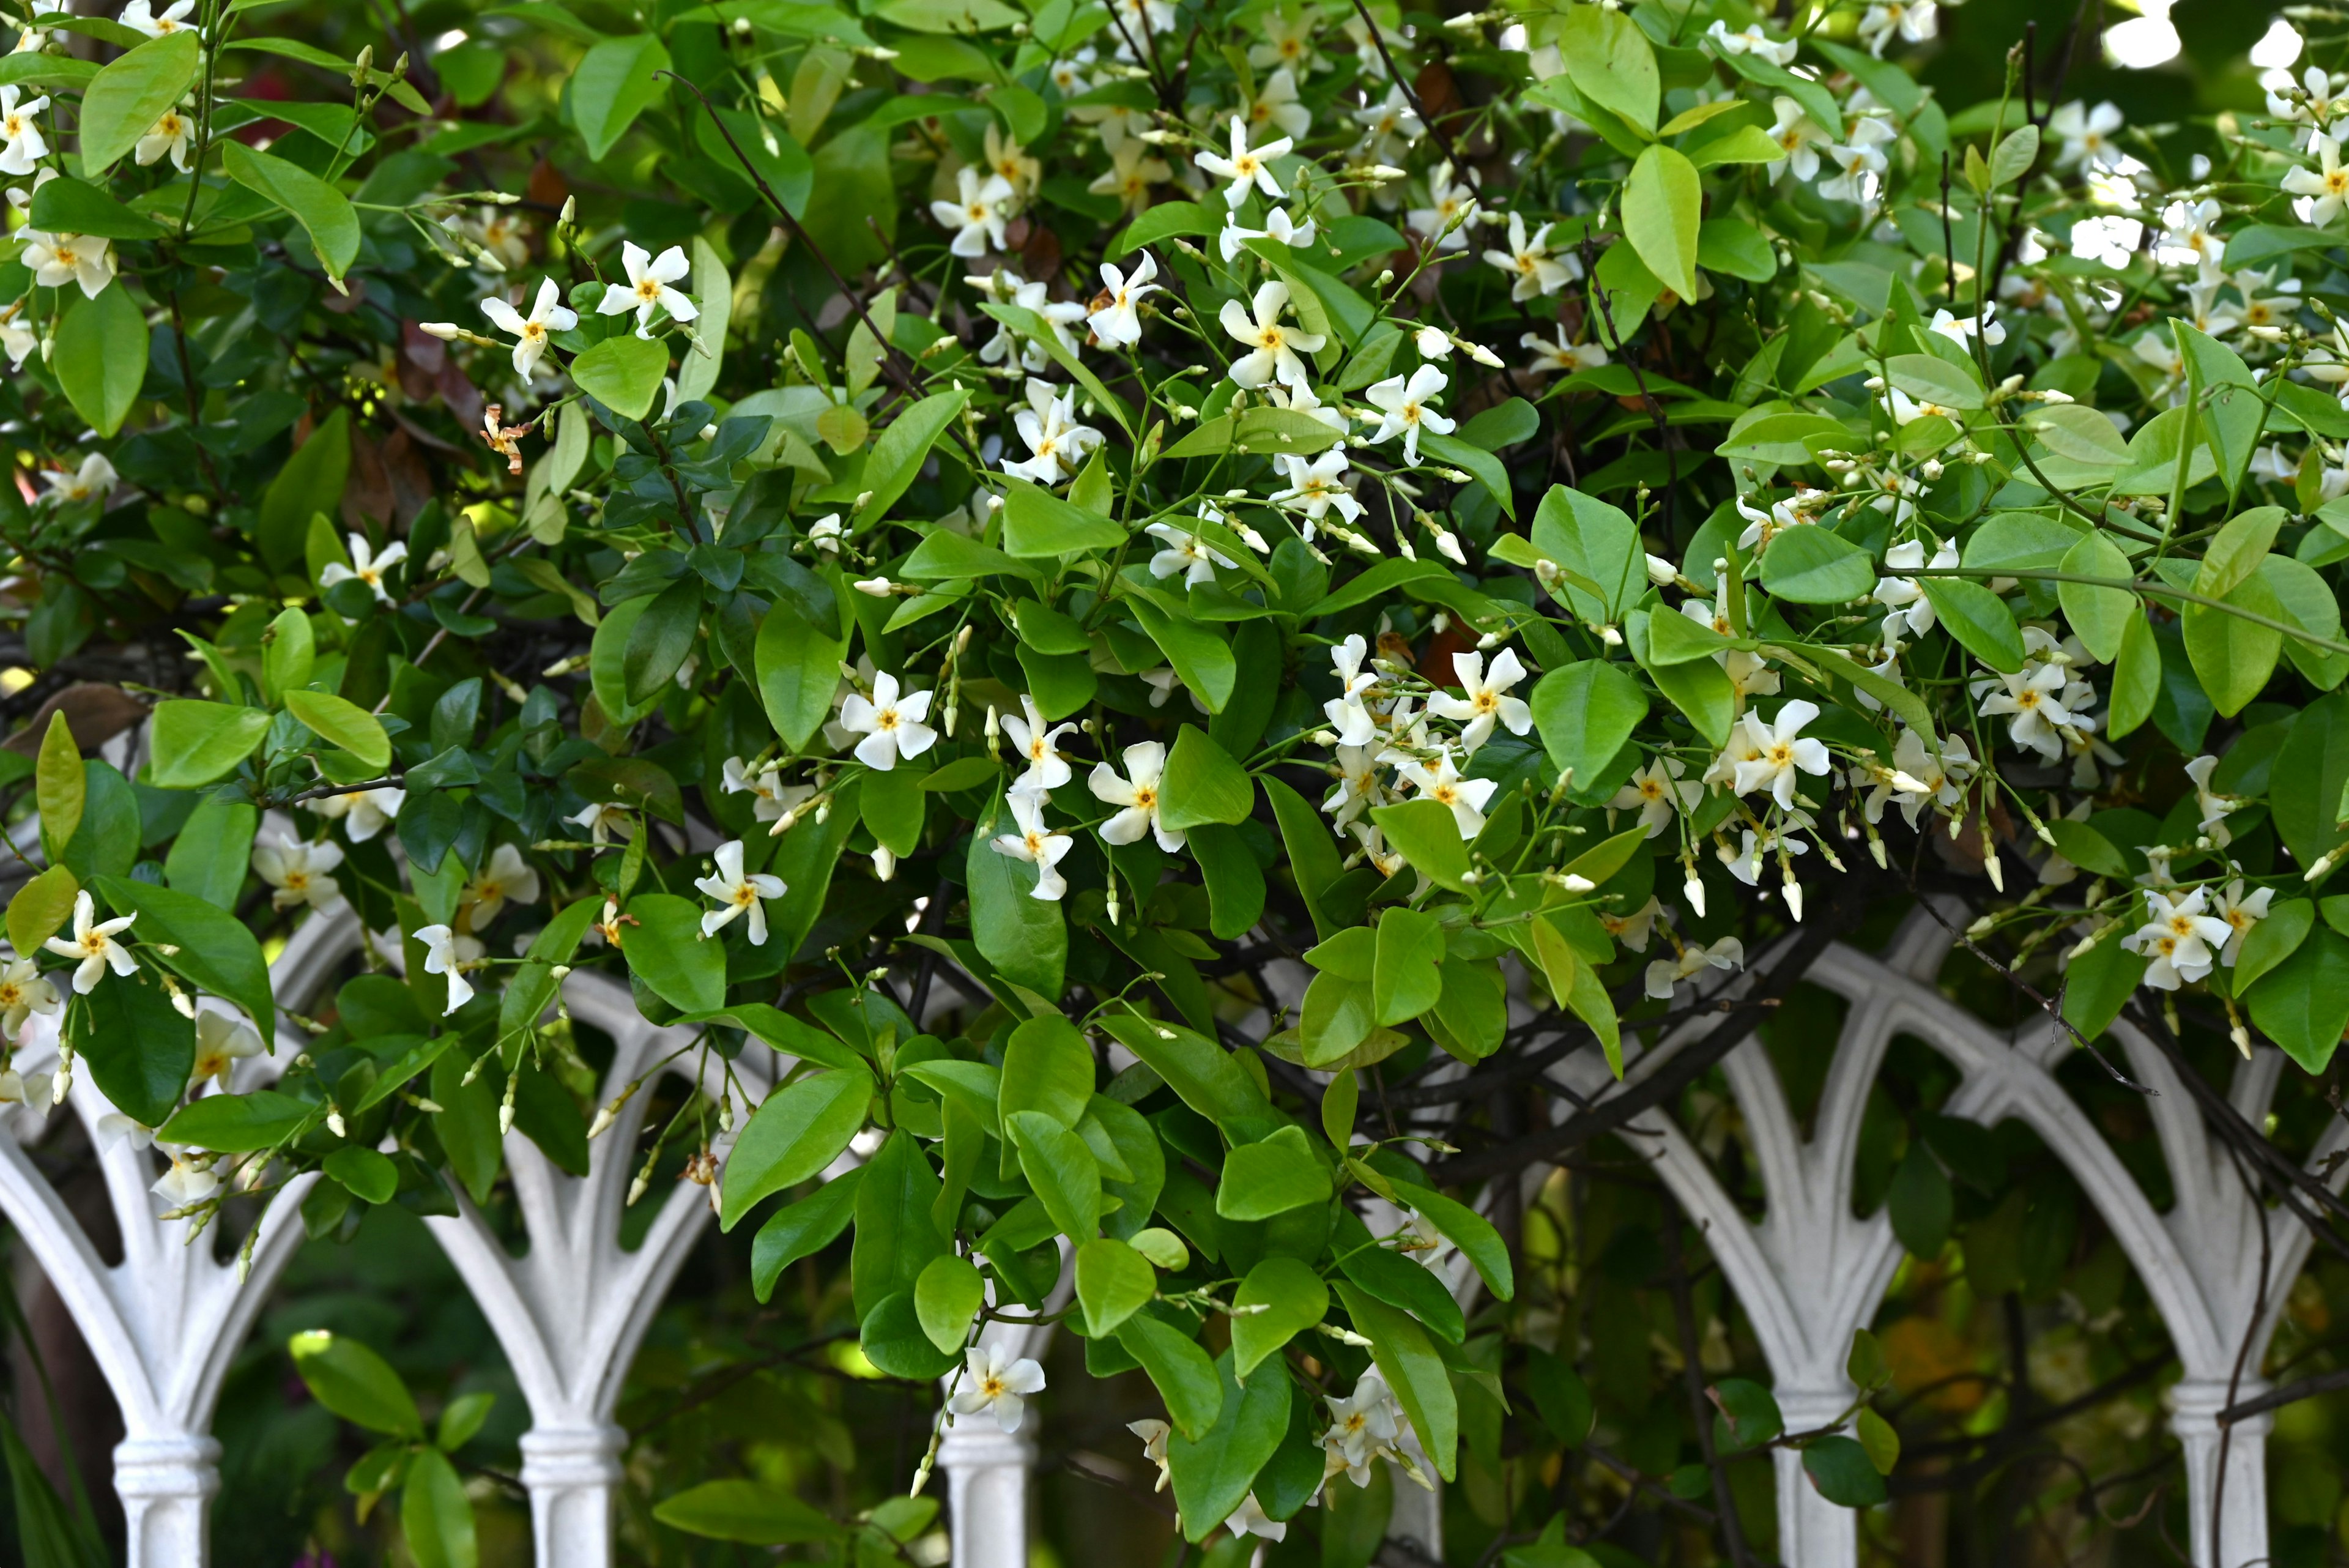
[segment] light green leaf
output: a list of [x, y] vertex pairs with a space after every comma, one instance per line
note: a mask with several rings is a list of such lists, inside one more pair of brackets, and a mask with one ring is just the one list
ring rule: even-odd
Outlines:
[[1073, 1128], [1087, 1110], [1094, 1092], [1095, 1062], [1082, 1033], [1065, 1017], [1056, 1012], [1025, 1021], [1013, 1029], [1006, 1044], [995, 1104], [986, 1121], [1023, 1112], [1038, 1112], [1062, 1127]]
[[1293, 1258], [1273, 1255], [1255, 1264], [1234, 1297], [1235, 1306], [1262, 1310], [1234, 1314], [1230, 1320], [1235, 1374], [1243, 1381], [1268, 1357], [1278, 1352], [1293, 1336], [1322, 1321], [1329, 1307], [1329, 1291], [1323, 1281], [1311, 1268]]
[[1569, 8], [1563, 16], [1558, 45], [1574, 88], [1597, 104], [1614, 112], [1643, 131], [1654, 132], [1661, 101], [1661, 78], [1653, 47], [1630, 16], [1596, 6]]
[[1698, 297], [1697, 264], [1702, 202], [1702, 177], [1685, 155], [1659, 143], [1641, 151], [1622, 191], [1621, 216], [1625, 236], [1647, 268], [1683, 301]]
[[901, 412], [878, 436], [864, 470], [864, 486], [871, 495], [855, 515], [860, 527], [881, 519], [915, 481], [936, 441], [960, 414], [970, 394], [960, 388], [926, 397]]
[[1039, 1111], [1021, 1111], [1003, 1117], [1005, 1129], [1016, 1145], [1020, 1168], [1061, 1232], [1080, 1244], [1094, 1236], [1099, 1229], [1102, 1192], [1099, 1163], [1082, 1138]]
[[1589, 659], [1547, 672], [1536, 686], [1529, 701], [1536, 726], [1551, 763], [1563, 774], [1571, 771], [1574, 789], [1587, 789], [1600, 780], [1650, 707], [1645, 690], [1621, 665]]
[[[2059, 598], [2068, 623], [2095, 659], [2109, 663], [2118, 656], [2128, 622], [2144, 615], [2133, 591], [2064, 581], [2058, 585]], [[2134, 579], [2128, 557], [2104, 534], [2093, 532], [2082, 535], [2062, 559], [2060, 569], [2065, 573], [2126, 582]]]
[[1087, 1336], [1099, 1339], [1114, 1332], [1156, 1294], [1156, 1278], [1150, 1262], [1132, 1246], [1112, 1238], [1101, 1237], [1086, 1242], [1077, 1250], [1075, 1260], [1075, 1290], [1085, 1317]]
[[285, 693], [287, 711], [324, 740], [345, 750], [370, 768], [379, 771], [388, 767], [391, 760], [390, 742], [380, 722], [369, 711], [336, 695], [297, 689]]
[[1372, 1357], [1382, 1376], [1402, 1403], [1430, 1459], [1446, 1481], [1454, 1478], [1459, 1409], [1447, 1371], [1421, 1324], [1400, 1310], [1376, 1299], [1353, 1284], [1340, 1282], [1336, 1289], [1357, 1330], [1372, 1341]]
[[[2184, 607], [2181, 629], [2189, 659], [2214, 708], [2222, 716], [2232, 717], [2265, 689], [2282, 648], [2282, 633], [2214, 606], [2190, 602]], [[2273, 621], [2282, 619], [2283, 608], [2266, 579], [2256, 574], [2256, 557], [2252, 560], [2254, 574], [2242, 579], [2223, 594], [2223, 604]], [[2203, 572], [2209, 575], [2212, 563], [2206, 558]]]
[[221, 142], [224, 171], [238, 183], [274, 202], [293, 216], [308, 235], [322, 267], [339, 288], [339, 281], [357, 258], [360, 242], [359, 224], [349, 201], [335, 187], [295, 163], [265, 152], [254, 151], [240, 141], [230, 140]]
[[1126, 542], [1126, 531], [1106, 517], [1021, 480], [1007, 479], [1003, 521], [1003, 548], [1009, 556], [1022, 559], [1054, 559], [1102, 549], [1113, 549]]
[[1465, 843], [1450, 808], [1434, 800], [1421, 799], [1371, 808], [1372, 820], [1381, 828], [1390, 846], [1402, 855], [1408, 864], [1441, 886], [1459, 892], [1469, 887], [1464, 879], [1470, 868]]
[[270, 728], [271, 715], [266, 711], [193, 700], [171, 700], [157, 705], [150, 732], [152, 753], [149, 778], [159, 787], [179, 789], [198, 787], [223, 777], [252, 753]]
[[422, 1419], [399, 1376], [383, 1358], [360, 1341], [322, 1330], [313, 1330], [293, 1334], [288, 1346], [296, 1370], [318, 1402], [335, 1414], [369, 1430], [421, 1441], [426, 1434]]
[[662, 89], [655, 73], [669, 68], [669, 56], [657, 39], [647, 33], [603, 39], [586, 51], [570, 81], [568, 90], [574, 117], [590, 160], [600, 163], [645, 109], [656, 100]]
[[99, 69], [84, 92], [80, 114], [80, 147], [85, 177], [97, 179], [134, 148], [164, 113], [179, 103], [194, 79], [201, 62], [201, 45], [194, 28], [186, 28], [139, 44]]
[[1247, 821], [1253, 808], [1254, 790], [1252, 777], [1202, 729], [1186, 723], [1178, 732], [1164, 771], [1160, 820], [1166, 828], [1181, 831], [1209, 824], [1236, 825]]
[[726, 1166], [721, 1191], [720, 1229], [729, 1231], [762, 1199], [808, 1180], [831, 1165], [863, 1127], [874, 1085], [861, 1069], [820, 1071], [769, 1094], [747, 1123]]
[[941, 1353], [958, 1354], [985, 1298], [985, 1281], [969, 1258], [944, 1252], [930, 1261], [916, 1280], [913, 1292], [916, 1318], [925, 1335]]
[[2012, 612], [1994, 592], [1980, 582], [1961, 578], [1926, 577], [1920, 583], [1941, 622], [1960, 644], [1996, 671], [2010, 674], [2021, 671], [2025, 655], [2019, 630]]
[[1291, 1126], [1282, 1127], [1262, 1141], [1236, 1147], [1226, 1157], [1216, 1195], [1216, 1211], [1221, 1218], [1245, 1220], [1267, 1219], [1294, 1209], [1329, 1201], [1330, 1188], [1329, 1171], [1313, 1153], [1303, 1129]]
[[1837, 604], [1866, 597], [1875, 587], [1877, 576], [1874, 561], [1866, 552], [1826, 527], [1798, 527], [1779, 532], [1770, 542], [1762, 556], [1762, 583], [1771, 595], [1780, 599], [1804, 604]]
[[667, 1003], [688, 1012], [714, 1012], [724, 1005], [725, 956], [721, 943], [703, 937], [700, 927], [702, 906], [672, 894], [637, 894], [625, 911], [638, 922], [627, 929], [623, 951], [631, 971]]
[[581, 390], [622, 417], [642, 421], [650, 413], [669, 366], [669, 353], [664, 342], [642, 340], [632, 333], [623, 333], [592, 346], [571, 362], [571, 376]]
[[728, 1479], [705, 1482], [661, 1501], [651, 1510], [656, 1520], [670, 1528], [707, 1538], [765, 1546], [811, 1543], [833, 1540], [844, 1533], [841, 1528], [783, 1485], [750, 1480]]
[[135, 402], [147, 369], [150, 335], [145, 318], [124, 286], [118, 283], [104, 289], [94, 300], [69, 294], [71, 303], [57, 328], [52, 367], [74, 410], [103, 437], [115, 435]]

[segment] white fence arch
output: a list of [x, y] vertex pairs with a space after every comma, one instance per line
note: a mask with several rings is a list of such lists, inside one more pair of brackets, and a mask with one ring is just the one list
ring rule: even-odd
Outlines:
[[[2195, 1562], [2201, 1568], [2245, 1568], [2266, 1558], [2264, 1417], [2240, 1423], [2229, 1448], [2220, 1556], [2210, 1558], [2210, 1514], [2220, 1488], [2218, 1415], [2247, 1333], [2258, 1361], [2310, 1243], [2304, 1228], [2274, 1219], [2262, 1315], [2259, 1214], [2161, 1053], [2126, 1028], [2116, 1031], [2136, 1075], [2160, 1092], [2149, 1109], [2178, 1199], [2158, 1214], [2054, 1074], [2069, 1041], [2035, 1021], [2009, 1036], [1964, 1013], [1934, 989], [1951, 939], [1920, 909], [1880, 956], [1833, 946], [1806, 975], [1847, 1003], [1811, 1137], [1805, 1138], [1764, 1048], [1750, 1041], [1723, 1057], [1723, 1070], [1745, 1117], [1765, 1197], [1763, 1217], [1748, 1220], [1667, 1112], [1636, 1117], [1627, 1136], [1699, 1222], [1761, 1339], [1786, 1418], [1795, 1428], [1831, 1418], [1849, 1397], [1842, 1368], [1851, 1333], [1872, 1317], [1900, 1259], [1887, 1217], [1852, 1212], [1852, 1170], [1861, 1111], [1889, 1041], [1907, 1033], [1945, 1055], [1962, 1078], [1946, 1110], [1982, 1122], [2021, 1117], [2060, 1156], [2124, 1247], [2169, 1328], [2182, 1366], [2170, 1423], [2184, 1449]], [[595, 1568], [613, 1561], [613, 1492], [626, 1440], [612, 1410], [639, 1339], [709, 1212], [704, 1189], [678, 1182], [633, 1251], [618, 1241], [647, 1094], [638, 1094], [593, 1150], [586, 1178], [560, 1172], [524, 1137], [510, 1134], [504, 1149], [530, 1245], [515, 1256], [470, 1203], [429, 1223], [496, 1332], [532, 1408], [523, 1469], [541, 1568]], [[202, 1568], [219, 1449], [209, 1429], [222, 1375], [301, 1237], [298, 1188], [281, 1194], [254, 1244], [248, 1279], [158, 1219], [153, 1156], [119, 1143], [101, 1156], [124, 1257], [109, 1266], [16, 1141], [33, 1127], [20, 1112], [0, 1129], [0, 1204], [75, 1315], [124, 1414], [113, 1481], [129, 1521], [132, 1568]], [[952, 1427], [940, 1447], [957, 1568], [1026, 1568], [1035, 1427], [1008, 1438], [982, 1420]], [[1779, 1560], [1806, 1568], [1849, 1568], [1858, 1558], [1855, 1516], [1816, 1497], [1792, 1453], [1778, 1454]], [[615, 1042], [603, 1099], [674, 1051], [683, 1037], [645, 1022], [620, 984], [584, 971], [565, 980], [564, 1004]], [[359, 940], [348, 914], [306, 922], [274, 964], [279, 996], [304, 1007]], [[2229, 1097], [2256, 1122], [2281, 1078], [2282, 1057], [2269, 1049], [2236, 1071]], [[1552, 1070], [1587, 1103], [1622, 1092], [1585, 1053]], [[1721, 1023], [1700, 1018], [1630, 1063], [1631, 1085]], [[1434, 1500], [1416, 1496], [1394, 1527], [1433, 1551], [1441, 1545]], [[277, 1056], [240, 1064], [240, 1089], [264, 1081], [303, 1047], [298, 1031], [285, 1030]], [[987, 1333], [1020, 1355], [1041, 1355], [1050, 1329], [997, 1323]], [[91, 1132], [110, 1107], [83, 1073], [68, 1103]], [[28, 1072], [54, 1055], [54, 1035], [36, 1019], [19, 1051]], [[759, 1094], [791, 1063], [737, 1062], [736, 1078]], [[2349, 1145], [2349, 1126], [2336, 1121], [2318, 1157]], [[687, 1054], [667, 1069], [690, 1079], [699, 1062]], [[1757, 981], [1740, 975], [1717, 992], [1733, 997]], [[2264, 1386], [2248, 1376], [2234, 1397], [2254, 1397]]]

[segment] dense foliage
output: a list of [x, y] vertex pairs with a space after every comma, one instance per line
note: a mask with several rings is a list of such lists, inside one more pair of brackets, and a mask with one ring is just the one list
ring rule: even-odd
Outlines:
[[[1452, 1481], [1450, 1550], [1519, 1565], [1744, 1560], [1769, 1537], [1768, 1449], [1795, 1446], [1816, 1486], [1902, 1547], [1945, 1531], [1909, 1503], [1952, 1491], [1981, 1562], [2182, 1516], [2148, 1431], [2162, 1329], [2056, 1163], [2027, 1135], [1941, 1115], [1950, 1070], [1896, 1052], [1863, 1141], [1859, 1192], [1914, 1254], [1835, 1422], [1788, 1433], [1702, 1242], [1596, 1112], [1543, 1077], [1576, 1052], [1623, 1066], [1691, 1018], [1727, 1016], [1642, 1086], [1735, 1169], [1740, 1136], [1713, 1066], [1756, 1029], [1800, 1099], [1835, 1023], [1803, 967], [1930, 897], [1967, 945], [1951, 993], [1999, 1022], [2069, 1031], [2079, 1091], [2122, 1145], [2146, 1111], [2103, 1035], [2125, 1013], [2193, 1072], [2278, 1049], [2293, 1064], [2271, 1133], [2293, 1152], [2315, 1140], [2349, 1007], [2349, 694], [2337, 582], [2349, 551], [2349, 337], [2336, 23], [2304, 15], [2261, 46], [2292, 67], [2252, 87], [2235, 39], [2208, 117], [2147, 127], [2064, 87], [2094, 27], [1916, 0], [1523, 5], [1454, 16], [1311, 0], [555, 3], [294, 16], [268, 0], [134, 2], [117, 21], [41, 8], [0, 71], [0, 161], [17, 214], [0, 276], [17, 485], [0, 493], [21, 652], [15, 849], [39, 870], [7, 905], [6, 1051], [51, 1031], [57, 1074], [0, 1071], [20, 1137], [88, 1074], [187, 1225], [250, 1246], [255, 1209], [314, 1169], [300, 1217], [322, 1248], [471, 1202], [501, 1213], [502, 1133], [578, 1171], [625, 1102], [652, 1096], [637, 1189], [702, 1183], [720, 1219], [622, 1418], [648, 1431], [628, 1531], [647, 1561], [694, 1561], [705, 1537], [802, 1541], [862, 1560], [929, 1552], [928, 1458], [948, 1418], [1015, 1428], [1040, 1397], [1144, 1496], [1160, 1470], [1186, 1542], [1361, 1568], [1396, 1477]], [[360, 1552], [367, 1530], [464, 1562], [522, 1413], [452, 1386], [430, 1423], [378, 1355], [313, 1312], [260, 1353], [380, 1441], [304, 1529]], [[279, 1010], [265, 955], [347, 907], [368, 934], [360, 965], [256, 1079]], [[682, 1043], [659, 1074], [597, 1096], [607, 1048], [560, 1000], [574, 968], [610, 974]], [[1045, 1314], [1066, 1266], [1074, 1288], [1053, 1373], [975, 1347], [987, 1321]], [[2340, 1279], [2309, 1276], [2275, 1359], [2319, 1355]], [[2339, 1483], [2284, 1510], [2322, 1557]], [[1947, 79], [1920, 84], [1943, 29], [1977, 35]]]

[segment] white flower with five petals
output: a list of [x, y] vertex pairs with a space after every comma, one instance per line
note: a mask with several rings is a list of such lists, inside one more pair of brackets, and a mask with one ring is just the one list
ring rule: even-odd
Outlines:
[[871, 698], [852, 692], [843, 703], [839, 723], [844, 731], [866, 737], [854, 746], [854, 755], [868, 767], [879, 772], [892, 772], [900, 757], [911, 759], [928, 750], [936, 742], [936, 732], [922, 722], [926, 716], [932, 695], [929, 691], [903, 692], [897, 677], [883, 671], [874, 675]]

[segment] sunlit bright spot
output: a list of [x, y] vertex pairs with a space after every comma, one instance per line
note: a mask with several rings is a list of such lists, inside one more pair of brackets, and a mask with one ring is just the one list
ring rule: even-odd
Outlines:
[[2163, 65], [2179, 55], [2182, 46], [2178, 32], [2168, 18], [2175, 0], [2143, 0], [2143, 15], [2117, 24], [2106, 31], [2103, 42], [2107, 61], [2119, 68], [2146, 69]]
[[2301, 56], [2305, 42], [2298, 30], [2286, 19], [2279, 17], [2272, 21], [2268, 30], [2250, 50], [2249, 60], [2252, 67], [2262, 69], [2281, 69], [2293, 65]]

